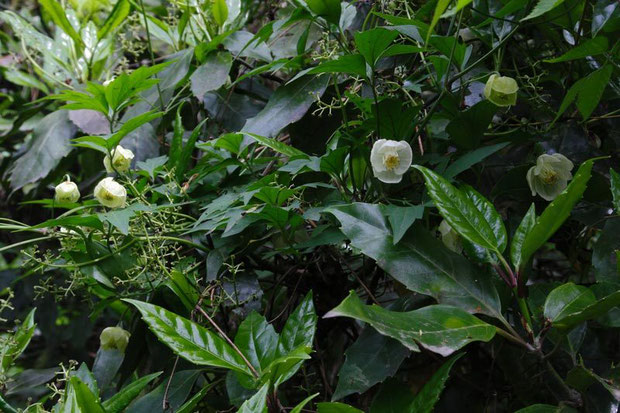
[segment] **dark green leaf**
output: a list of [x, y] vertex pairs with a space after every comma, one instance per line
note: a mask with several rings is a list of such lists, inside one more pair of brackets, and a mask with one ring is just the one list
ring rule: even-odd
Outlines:
[[618, 241], [618, 234], [620, 234], [620, 219], [616, 217], [612, 217], [605, 222], [602, 233], [595, 243], [592, 258], [592, 264], [594, 268], [594, 272], [597, 282], [607, 282], [620, 285], [620, 257], [617, 255], [620, 250], [620, 245]]
[[250, 375], [251, 371], [237, 352], [221, 338], [203, 327], [195, 323], [158, 306], [134, 300], [125, 300], [135, 306], [139, 311], [152, 332], [158, 337], [160, 341], [168, 346], [178, 355], [195, 364], [226, 368]]
[[228, 52], [215, 52], [208, 55], [205, 62], [194, 71], [190, 78], [191, 90], [195, 97], [202, 101], [206, 93], [218, 89], [225, 84], [228, 78], [230, 69], [232, 65], [232, 55]]
[[338, 26], [341, 12], [341, 0], [305, 0], [306, 3], [311, 11], [317, 15], [325, 18], [329, 22]]
[[267, 413], [267, 395], [269, 388], [269, 383], [265, 383], [257, 393], [248, 400], [243, 403], [237, 413]]
[[363, 413], [362, 411], [353, 407], [343, 403], [333, 402], [325, 402], [321, 403], [318, 403], [317, 407], [318, 409], [318, 413]]
[[377, 61], [383, 54], [390, 45], [398, 36], [398, 32], [381, 28], [376, 28], [362, 32], [357, 32], [354, 34], [356, 46], [359, 51], [371, 68], [374, 68]]
[[522, 264], [522, 250], [525, 239], [528, 234], [534, 226], [536, 222], [535, 204], [533, 202], [524, 216], [511, 241], [510, 252], [511, 261], [515, 268], [521, 268]]
[[[161, 412], [162, 410], [164, 396], [167, 388], [167, 400], [171, 410], [176, 412], [188, 397], [197, 379], [203, 371], [197, 370], [184, 370], [175, 372], [171, 379], [168, 377], [164, 378], [158, 387], [144, 396], [138, 399], [125, 410], [125, 413], [148, 413]], [[168, 387], [168, 381], [170, 381], [170, 385]]]
[[268, 324], [266, 318], [253, 310], [239, 326], [234, 342], [237, 346], [246, 356], [250, 362], [256, 369], [259, 372], [273, 361], [279, 337], [272, 325]]
[[398, 243], [402, 238], [410, 227], [412, 226], [416, 219], [422, 218], [424, 211], [424, 206], [420, 205], [408, 207], [400, 207], [393, 205], [387, 205], [383, 207], [384, 213], [388, 218], [392, 231], [394, 244]]
[[488, 324], [459, 308], [445, 305], [432, 305], [414, 311], [404, 312], [394, 312], [375, 305], [370, 306], [364, 305], [355, 292], [351, 291], [348, 297], [339, 305], [324, 316], [326, 318], [342, 316], [349, 317], [368, 323], [380, 333], [396, 339], [412, 351], [420, 351], [418, 344], [429, 350], [445, 356], [449, 355], [473, 341], [490, 341], [494, 336], [497, 328]]
[[559, 57], [543, 60], [548, 63], [556, 63], [579, 59], [589, 56], [595, 56], [606, 52], [608, 48], [608, 39], [602, 36], [591, 39], [585, 41]]
[[80, 411], [92, 413], [106, 413], [101, 404], [97, 396], [93, 394], [86, 384], [77, 377], [73, 376], [70, 380], [71, 386], [75, 394]]
[[568, 283], [554, 289], [549, 295], [545, 303], [544, 312], [545, 317], [551, 320], [554, 327], [561, 328], [568, 328], [573, 327], [587, 320], [596, 318], [605, 314], [610, 310], [620, 305], [620, 291], [617, 291], [598, 300], [593, 292], [586, 287], [573, 284], [574, 283]]
[[480, 144], [482, 136], [487, 130], [493, 117], [498, 110], [497, 106], [487, 100], [482, 100], [466, 110], [457, 113], [447, 126], [446, 131], [457, 146], [467, 149], [476, 149]]
[[494, 207], [485, 199], [478, 195], [471, 199], [466, 192], [459, 190], [438, 174], [422, 166], [416, 165], [413, 167], [417, 169], [423, 174], [428, 192], [443, 218], [449, 223], [452, 228], [469, 241], [492, 251], [502, 252], [506, 245], [505, 236], [505, 228], [502, 232], [503, 224], [498, 228], [500, 232], [496, 234], [497, 221], [501, 221]]
[[378, 265], [410, 290], [433, 297], [441, 303], [458, 306], [469, 312], [483, 313], [501, 319], [500, 304], [498, 294], [489, 277], [484, 276], [463, 257], [449, 250], [438, 240], [421, 227], [416, 225], [408, 231], [398, 244], [394, 245], [388, 223], [378, 205], [357, 203], [349, 205], [329, 208], [326, 212], [333, 214], [342, 224], [341, 230], [351, 241], [352, 245], [359, 249], [366, 255], [376, 260]]
[[97, 33], [97, 37], [101, 39], [105, 38], [108, 34], [121, 25], [125, 21], [129, 14], [131, 10], [131, 3], [127, 0], [119, 0], [114, 7], [101, 27]]
[[539, 0], [534, 8], [527, 17], [520, 20], [525, 21], [541, 16], [551, 10], [555, 8], [564, 2], [564, 0]]
[[453, 356], [440, 367], [433, 375], [416, 396], [410, 409], [410, 411], [418, 413], [431, 413], [441, 394], [449, 377], [450, 371], [455, 362], [466, 353], [460, 353]]
[[143, 377], [134, 381], [123, 388], [117, 393], [103, 403], [106, 413], [121, 413], [142, 391], [150, 382], [160, 376], [162, 372], [158, 372]]
[[262, 145], [268, 147], [273, 150], [286, 156], [292, 157], [293, 156], [301, 156], [308, 157], [305, 153], [293, 147], [279, 141], [273, 138], [270, 138], [252, 133], [244, 132], [244, 134], [250, 137], [258, 142]]
[[472, 151], [458, 158], [444, 171], [443, 175], [447, 180], [455, 177], [462, 172], [466, 171], [474, 165], [480, 162], [508, 145], [508, 143], [499, 143], [499, 144], [482, 147]]
[[338, 59], [325, 61], [309, 70], [306, 74], [335, 73], [343, 73], [357, 75], [361, 77], [366, 77], [366, 67], [364, 57], [359, 54], [350, 54], [341, 56]]
[[557, 120], [575, 100], [578, 109], [584, 120], [588, 119], [597, 106], [604, 91], [609, 82], [613, 69], [612, 65], [607, 64], [602, 67], [574, 83], [568, 91], [562, 102], [553, 122]]
[[620, 215], [620, 174], [611, 168], [610, 169], [610, 181], [611, 189], [613, 200], [613, 206], [616, 213]]

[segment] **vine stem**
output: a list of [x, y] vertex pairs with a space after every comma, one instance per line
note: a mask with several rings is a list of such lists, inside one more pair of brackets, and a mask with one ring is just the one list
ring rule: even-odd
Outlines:
[[209, 315], [200, 307], [196, 305], [195, 309], [201, 313], [225, 340], [240, 356], [251, 371], [255, 378], [257, 378], [260, 376], [256, 370], [246, 357], [241, 351], [234, 343]]

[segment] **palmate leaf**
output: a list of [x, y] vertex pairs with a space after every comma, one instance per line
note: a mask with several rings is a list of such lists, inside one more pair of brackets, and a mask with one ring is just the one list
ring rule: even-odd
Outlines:
[[125, 301], [135, 306], [140, 312], [144, 321], [161, 342], [171, 348], [176, 354], [197, 365], [206, 365], [225, 368], [249, 375], [253, 374], [244, 362], [241, 356], [224, 340], [205, 328], [191, 321], [162, 308], [148, 303], [126, 299]]
[[442, 243], [420, 226], [415, 224], [398, 243], [394, 246], [390, 227], [379, 205], [360, 203], [354, 204], [328, 208], [324, 211], [332, 214], [341, 222], [341, 230], [361, 252], [377, 261], [379, 266], [410, 290], [433, 297], [441, 303], [457, 306], [470, 313], [482, 313], [502, 320], [499, 296], [491, 280], [483, 274], [462, 256], [447, 249]]
[[348, 297], [339, 305], [324, 316], [326, 318], [341, 316], [353, 318], [367, 323], [381, 333], [399, 341], [412, 351], [420, 351], [419, 345], [429, 350], [445, 356], [449, 355], [473, 341], [490, 341], [494, 336], [497, 328], [488, 324], [459, 308], [445, 305], [433, 305], [409, 312], [392, 312], [376, 305], [369, 306], [364, 305], [355, 292], [351, 291]]

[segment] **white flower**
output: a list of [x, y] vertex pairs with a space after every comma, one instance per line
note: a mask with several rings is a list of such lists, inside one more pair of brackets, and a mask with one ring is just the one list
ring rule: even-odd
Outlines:
[[124, 148], [119, 145], [111, 151], [112, 157], [112, 162], [110, 162], [110, 158], [107, 154], [104, 159], [104, 164], [105, 168], [108, 173], [117, 172], [124, 172], [128, 170], [134, 157], [133, 151]]
[[77, 186], [73, 181], [72, 183], [67, 176], [67, 180], [61, 183], [55, 187], [55, 202], [62, 203], [74, 203], [78, 201], [80, 197], [80, 193]]
[[412, 161], [412, 150], [409, 144], [404, 141], [398, 141], [381, 139], [375, 142], [371, 151], [370, 160], [375, 177], [381, 181], [387, 183], [397, 183], [401, 181], [403, 174], [410, 168]]
[[501, 76], [497, 74], [492, 74], [489, 78], [484, 89], [484, 96], [493, 103], [498, 106], [510, 106], [516, 104], [518, 87], [517, 82], [513, 78]]
[[440, 232], [442, 241], [445, 246], [449, 249], [457, 253], [461, 253], [463, 249], [462, 242], [459, 234], [449, 225], [447, 221], [443, 220], [439, 226], [438, 231]]
[[107, 350], [112, 349], [116, 349], [122, 352], [124, 352], [129, 342], [129, 339], [131, 335], [129, 332], [119, 327], [106, 327], [102, 332], [100, 336], [100, 345], [102, 348]]
[[552, 155], [544, 154], [538, 157], [536, 164], [528, 170], [526, 178], [533, 196], [537, 194], [549, 202], [554, 199], [567, 188], [568, 182], [572, 177], [571, 171], [574, 167], [573, 163], [562, 154], [557, 153]]
[[110, 208], [118, 208], [125, 205], [126, 197], [127, 193], [125, 188], [111, 177], [108, 177], [101, 180], [94, 189], [94, 197], [103, 205]]

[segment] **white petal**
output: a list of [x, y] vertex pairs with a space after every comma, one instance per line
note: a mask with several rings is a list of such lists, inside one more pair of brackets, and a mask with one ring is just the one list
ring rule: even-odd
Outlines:
[[385, 170], [387, 171], [375, 171], [375, 177], [381, 181], [385, 183], [398, 183], [402, 180], [402, 176], [401, 174], [397, 174], [392, 171], [391, 171]]
[[370, 158], [371, 164], [374, 171], [385, 171], [386, 169], [383, 163], [383, 156], [382, 152], [383, 146], [386, 140], [381, 138], [380, 140], [376, 141], [372, 148]]
[[394, 170], [394, 172], [401, 175], [408, 171], [411, 165], [412, 161], [412, 150], [409, 144], [405, 141], [401, 141], [399, 147], [397, 151], [399, 158], [399, 164]]

